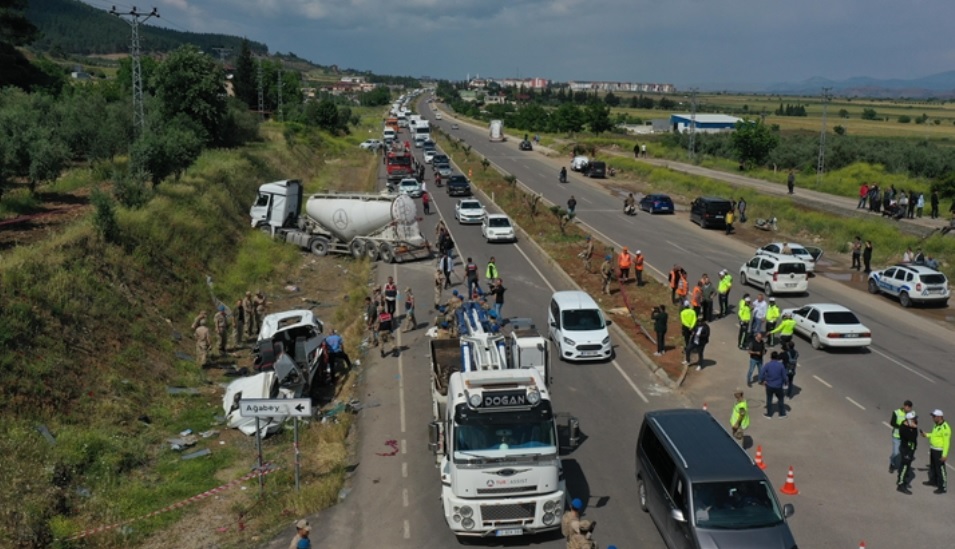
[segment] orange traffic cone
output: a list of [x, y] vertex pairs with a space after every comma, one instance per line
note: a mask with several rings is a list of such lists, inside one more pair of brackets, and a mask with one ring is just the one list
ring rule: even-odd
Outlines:
[[799, 492], [795, 485], [794, 480], [794, 473], [793, 468], [791, 465], [788, 472], [786, 481], [781, 491], [783, 493], [789, 495], [797, 495]]
[[704, 402], [702, 407], [703, 411], [708, 411], [708, 407], [706, 402]]
[[755, 461], [756, 465], [761, 469], [765, 470], [766, 466], [763, 460], [762, 455], [761, 445], [757, 446]]

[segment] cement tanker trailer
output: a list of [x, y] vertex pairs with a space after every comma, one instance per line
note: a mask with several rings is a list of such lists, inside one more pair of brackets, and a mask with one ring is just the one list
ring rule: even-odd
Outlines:
[[250, 212], [252, 226], [269, 233], [273, 238], [294, 244], [321, 256], [331, 253], [350, 254], [356, 258], [367, 257], [373, 260], [381, 259], [386, 262], [397, 262], [432, 257], [430, 245], [421, 233], [417, 221], [417, 207], [413, 199], [406, 195], [351, 193], [317, 193], [308, 197], [302, 215], [303, 188], [299, 180], [285, 180], [262, 185]]

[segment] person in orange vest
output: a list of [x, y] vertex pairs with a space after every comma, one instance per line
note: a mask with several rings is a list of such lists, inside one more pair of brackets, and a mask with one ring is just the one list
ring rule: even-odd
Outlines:
[[644, 285], [643, 278], [644, 261], [644, 257], [641, 250], [637, 250], [634, 257], [634, 266], [636, 277], [636, 282], [638, 287], [642, 286]]
[[621, 284], [626, 283], [630, 278], [630, 271], [633, 261], [633, 256], [625, 245], [618, 257], [618, 266], [620, 273], [620, 277], [619, 279]]
[[685, 270], [681, 268], [679, 272], [679, 278], [677, 283], [676, 292], [676, 296], [678, 301], [686, 301], [689, 290], [687, 278], [687, 274]]
[[690, 296], [690, 300], [692, 308], [696, 311], [698, 318], [702, 313], [703, 291], [703, 282], [701, 279], [694, 287]]
[[670, 272], [668, 277], [669, 285], [671, 289], [671, 303], [677, 303], [676, 295], [676, 291], [679, 284], [680, 274], [681, 268], [675, 264]]

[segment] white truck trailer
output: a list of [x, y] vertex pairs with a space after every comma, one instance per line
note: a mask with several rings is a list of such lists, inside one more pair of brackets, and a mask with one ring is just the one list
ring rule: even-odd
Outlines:
[[[441, 500], [445, 519], [454, 534], [461, 537], [501, 537], [527, 535], [557, 529], [565, 506], [566, 490], [560, 458], [557, 428], [546, 379], [546, 340], [525, 328], [509, 337], [480, 328], [483, 323], [475, 309], [464, 307], [468, 331], [456, 338], [431, 340], [433, 420], [429, 427], [430, 446], [436, 455], [441, 477]], [[525, 338], [523, 348], [538, 349], [539, 353], [521, 353], [508, 349]], [[521, 363], [526, 357], [530, 364]]]
[[331, 253], [352, 254], [355, 258], [366, 257], [372, 260], [381, 259], [386, 262], [398, 262], [432, 257], [431, 245], [423, 236], [417, 223], [417, 207], [413, 199], [406, 195], [350, 193], [317, 193], [308, 197], [302, 214], [303, 187], [298, 180], [284, 180], [261, 185], [257, 199], [250, 210], [251, 225], [270, 234], [273, 238], [294, 244], [321, 256]]
[[501, 142], [505, 140], [503, 129], [503, 120], [491, 120], [489, 124], [489, 140], [492, 142]]

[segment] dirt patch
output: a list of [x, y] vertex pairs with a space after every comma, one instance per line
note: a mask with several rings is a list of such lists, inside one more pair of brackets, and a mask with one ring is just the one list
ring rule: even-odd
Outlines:
[[0, 251], [34, 243], [49, 237], [51, 233], [73, 222], [87, 214], [93, 208], [89, 203], [90, 189], [81, 189], [65, 193], [38, 193], [40, 206], [34, 210], [12, 217], [0, 220]]

